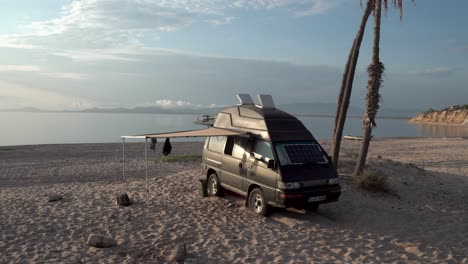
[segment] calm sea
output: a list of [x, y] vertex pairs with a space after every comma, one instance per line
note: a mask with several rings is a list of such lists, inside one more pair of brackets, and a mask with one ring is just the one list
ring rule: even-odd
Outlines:
[[[196, 129], [203, 128], [192, 123], [196, 119], [197, 115], [163, 114], [130, 114], [108, 113], [80, 113], [40, 112], [36, 113], [28, 112], [0, 112], [0, 146], [15, 145], [44, 144], [71, 143], [97, 143], [120, 142], [120, 135], [129, 135], [172, 131]], [[468, 136], [468, 127], [408, 124], [406, 120], [400, 119], [381, 119], [376, 121], [378, 126], [373, 133], [375, 137], [449, 137]], [[325, 117], [299, 117], [316, 138], [322, 139], [331, 138], [334, 119]], [[346, 123], [344, 135], [362, 135], [362, 119], [356, 118], [349, 118]]]

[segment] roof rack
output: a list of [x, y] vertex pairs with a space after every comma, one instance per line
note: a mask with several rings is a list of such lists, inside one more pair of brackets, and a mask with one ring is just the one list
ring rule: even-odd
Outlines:
[[259, 94], [258, 97], [260, 103], [261, 104], [256, 106], [263, 109], [276, 109], [275, 104], [271, 95], [267, 94]]
[[237, 98], [239, 99], [240, 103], [239, 105], [255, 105], [255, 103], [252, 98], [249, 94], [237, 94]]

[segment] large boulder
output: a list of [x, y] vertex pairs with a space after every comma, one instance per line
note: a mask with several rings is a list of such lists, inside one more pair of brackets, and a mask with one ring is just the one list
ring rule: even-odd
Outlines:
[[91, 247], [102, 248], [108, 248], [117, 246], [117, 242], [114, 238], [98, 234], [92, 234], [88, 237], [87, 244], [87, 245]]

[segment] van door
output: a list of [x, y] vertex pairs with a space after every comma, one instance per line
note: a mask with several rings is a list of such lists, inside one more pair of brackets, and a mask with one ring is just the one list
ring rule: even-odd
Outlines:
[[251, 184], [255, 184], [259, 185], [262, 189], [264, 193], [265, 197], [268, 201], [274, 201], [275, 197], [276, 187], [278, 174], [276, 169], [268, 168], [268, 160], [274, 160], [271, 143], [263, 140], [257, 140], [252, 147], [252, 149], [246, 163], [247, 163], [247, 167], [246, 176], [243, 183], [243, 189], [247, 191]]
[[226, 188], [239, 193], [240, 194], [246, 194], [242, 189], [242, 185], [243, 177], [245, 176], [246, 166], [245, 162], [246, 158], [245, 149], [247, 145], [248, 140], [244, 138], [238, 137], [228, 137], [226, 143], [222, 160], [222, 171], [220, 180], [222, 185]]

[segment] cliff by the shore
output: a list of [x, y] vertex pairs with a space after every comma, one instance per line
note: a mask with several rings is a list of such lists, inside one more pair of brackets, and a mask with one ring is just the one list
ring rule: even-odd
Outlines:
[[449, 107], [449, 108], [437, 111], [435, 110], [428, 111], [419, 113], [416, 117], [410, 119], [410, 122], [421, 123], [428, 123], [447, 124], [451, 124], [468, 125], [468, 109], [460, 107]]

